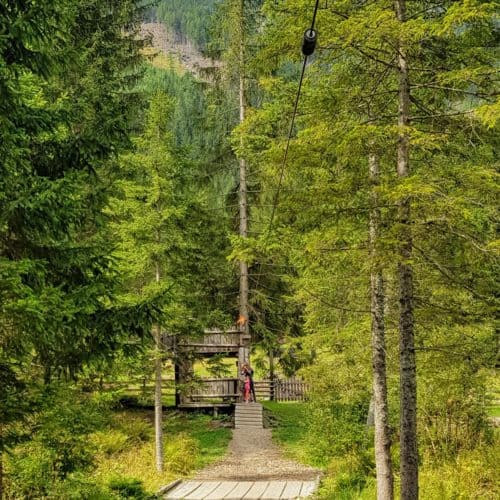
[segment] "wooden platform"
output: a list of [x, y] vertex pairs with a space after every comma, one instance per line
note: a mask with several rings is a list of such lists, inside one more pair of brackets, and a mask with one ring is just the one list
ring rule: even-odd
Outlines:
[[317, 481], [300, 481], [285, 480], [281, 481], [183, 481], [174, 485], [173, 488], [166, 492], [162, 498], [166, 499], [205, 500], [251, 500], [249, 499], [288, 500], [306, 498], [312, 495], [317, 486]]

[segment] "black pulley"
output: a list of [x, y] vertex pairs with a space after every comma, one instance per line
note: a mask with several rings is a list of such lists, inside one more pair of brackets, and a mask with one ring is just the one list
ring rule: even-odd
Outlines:
[[317, 38], [317, 33], [314, 29], [308, 28], [304, 33], [302, 48], [302, 53], [306, 56], [312, 55], [315, 49]]

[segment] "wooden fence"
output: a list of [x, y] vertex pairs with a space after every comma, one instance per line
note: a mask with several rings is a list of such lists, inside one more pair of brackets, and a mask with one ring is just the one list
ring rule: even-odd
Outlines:
[[254, 382], [257, 401], [258, 400], [291, 401], [305, 401], [307, 398], [309, 387], [302, 379], [292, 378], [288, 379], [280, 379], [256, 381]]
[[[307, 399], [309, 387], [303, 380], [295, 378], [288, 379], [262, 380], [254, 382], [257, 401], [272, 400], [280, 402], [287, 401], [303, 401]], [[233, 401], [237, 399], [240, 394], [240, 381], [235, 378], [214, 378], [212, 379], [202, 379], [192, 383], [182, 389], [185, 396], [196, 401], [219, 398], [223, 400]], [[154, 381], [145, 379], [129, 379], [131, 380], [108, 383], [103, 386], [110, 389], [121, 389], [127, 393], [136, 395], [153, 394], [154, 390]], [[175, 383], [173, 378], [162, 378], [162, 393], [172, 397], [175, 393]]]

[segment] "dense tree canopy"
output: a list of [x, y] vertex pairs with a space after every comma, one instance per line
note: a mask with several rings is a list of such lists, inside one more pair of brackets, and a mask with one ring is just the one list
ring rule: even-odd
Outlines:
[[[300, 47], [304, 30], [310, 26], [316, 2], [303, 0], [161, 0], [156, 7], [138, 0], [60, 0], [36, 2], [9, 0], [0, 4], [0, 498], [2, 494], [2, 458], [33, 431], [32, 448], [22, 443], [9, 466], [21, 479], [25, 454], [36, 448], [52, 466], [58, 487], [74, 472], [91, 469], [92, 452], [84, 443], [93, 426], [76, 422], [99, 414], [102, 403], [80, 392], [91, 379], [122, 373], [112, 362], [116, 357], [146, 378], [153, 371], [139, 362], [155, 343], [160, 380], [163, 361], [159, 335], [189, 335], [232, 324], [241, 310], [238, 270], [244, 262], [249, 286], [248, 313], [254, 363], [262, 374], [302, 375], [311, 385], [306, 453], [327, 469], [323, 498], [374, 498], [382, 458], [370, 425], [371, 408], [385, 419], [386, 492], [377, 498], [392, 498], [392, 487], [405, 498], [437, 498], [494, 497], [490, 468], [486, 465], [481, 485], [458, 482], [458, 476], [438, 477], [448, 464], [471, 464], [467, 479], [478, 472], [473, 464], [494, 462], [495, 435], [485, 413], [498, 349], [498, 81], [498, 21], [494, 2], [478, 0], [393, 2], [332, 0], [320, 3], [314, 22], [318, 33], [317, 51], [304, 62]], [[141, 20], [164, 22], [178, 41], [219, 59], [210, 78], [194, 77], [166, 53], [157, 65], [139, 34]], [[57, 495], [54, 485], [25, 486], [11, 479], [12, 495]], [[248, 206], [247, 229], [241, 233], [242, 185]], [[73, 435], [57, 426], [79, 429]], [[386, 384], [384, 398], [376, 391]]]

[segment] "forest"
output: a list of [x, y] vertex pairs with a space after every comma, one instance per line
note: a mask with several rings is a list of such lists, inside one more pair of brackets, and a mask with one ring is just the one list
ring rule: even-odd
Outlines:
[[[250, 361], [258, 381], [298, 380], [308, 388], [305, 401], [262, 401], [265, 425], [283, 456], [318, 471], [317, 499], [443, 500], [499, 499], [500, 444], [498, 171], [500, 105], [498, 80], [499, 32], [498, 3], [484, 0], [87, 0], [0, 0], [0, 499], [160, 499], [160, 488], [175, 480], [190, 478], [228, 455], [232, 433], [232, 406], [220, 412], [182, 410], [178, 398], [198, 392], [207, 378], [234, 380], [239, 391], [242, 361]], [[194, 360], [177, 347], [210, 331], [234, 331], [249, 340], [236, 361], [223, 353]], [[190, 366], [188, 379], [179, 384], [178, 366]]]

